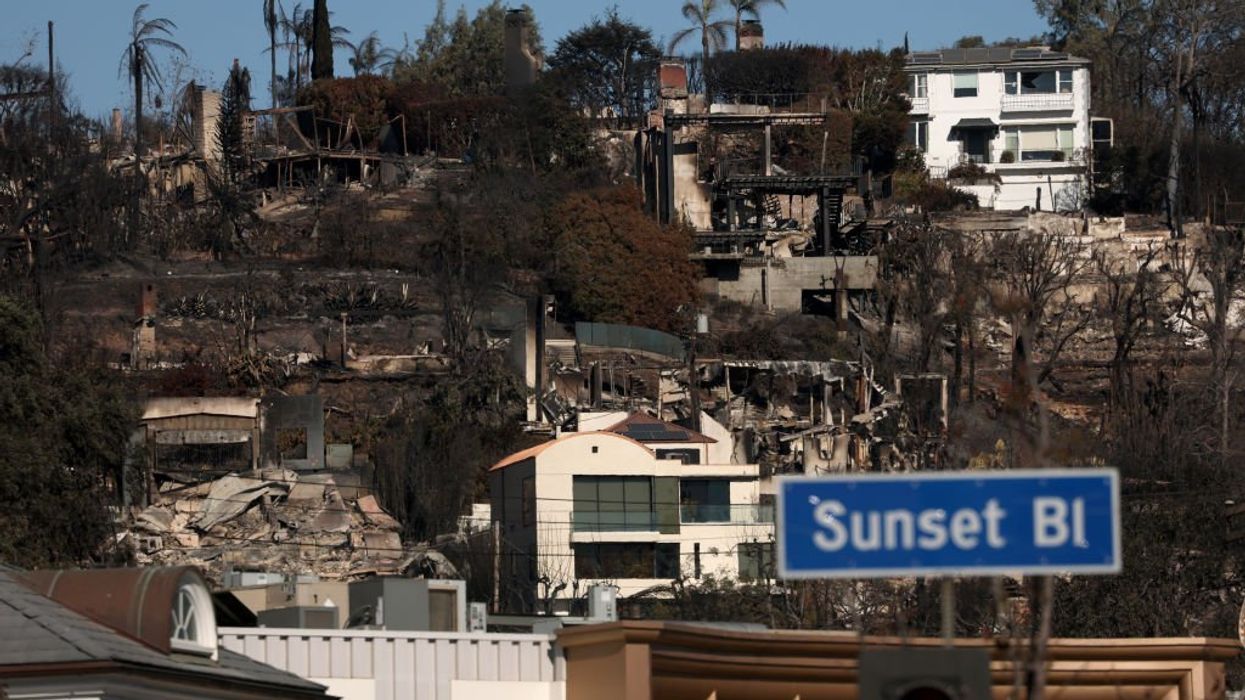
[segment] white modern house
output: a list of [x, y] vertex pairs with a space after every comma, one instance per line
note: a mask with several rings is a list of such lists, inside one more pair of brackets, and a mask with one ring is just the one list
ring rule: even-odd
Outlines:
[[773, 513], [769, 504], [762, 502], [758, 464], [732, 464], [729, 432], [702, 412], [702, 433], [640, 413], [581, 415], [580, 430], [506, 457], [490, 469], [491, 512], [502, 542], [502, 576], [510, 589], [529, 592], [522, 601], [505, 601], [508, 606], [532, 605], [534, 601], [555, 601], [560, 609], [595, 583], [615, 584], [622, 598], [679, 579], [723, 578], [746, 579], [772, 576]]
[[932, 178], [945, 178], [959, 164], [971, 162], [998, 176], [998, 181], [951, 179], [953, 185], [976, 194], [983, 208], [1013, 210], [1027, 207], [1045, 210], [1073, 210], [1081, 207], [1086, 197], [1088, 169], [1091, 155], [1090, 82], [1089, 61], [1044, 47], [950, 49], [909, 54], [905, 70], [909, 80], [910, 115], [909, 142], [923, 152]]

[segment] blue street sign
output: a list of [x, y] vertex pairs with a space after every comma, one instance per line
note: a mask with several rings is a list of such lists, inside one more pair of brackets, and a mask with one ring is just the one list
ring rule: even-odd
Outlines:
[[777, 551], [781, 578], [864, 578], [939, 574], [943, 575], [1077, 573], [1118, 573], [1121, 568], [1118, 473], [1115, 469], [1046, 469], [1040, 470], [858, 474], [817, 477], [785, 477], [779, 479]]

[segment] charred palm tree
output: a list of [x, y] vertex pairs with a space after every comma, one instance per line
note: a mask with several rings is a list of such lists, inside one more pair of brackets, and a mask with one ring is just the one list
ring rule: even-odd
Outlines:
[[186, 56], [186, 50], [171, 39], [173, 30], [177, 28], [175, 23], [165, 18], [145, 19], [144, 14], [148, 8], [148, 3], [142, 3], [135, 9], [132, 20], [132, 26], [129, 42], [121, 58], [119, 73], [126, 72], [133, 82], [135, 134], [134, 148], [136, 157], [143, 155], [142, 133], [143, 99], [144, 88], [148, 86], [159, 88], [161, 83], [159, 68], [151, 56], [152, 49], [161, 48]]

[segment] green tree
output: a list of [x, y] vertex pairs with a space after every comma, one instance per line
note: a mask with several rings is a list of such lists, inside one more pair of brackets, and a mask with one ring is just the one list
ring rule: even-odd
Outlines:
[[[720, 0], [685, 0], [681, 10], [682, 15], [692, 26], [676, 32], [670, 41], [669, 50], [672, 55], [678, 46], [696, 34], [700, 35], [702, 54], [702, 65], [708, 67], [711, 51], [720, 51], [726, 46], [727, 32], [732, 26], [731, 20], [714, 19], [721, 9]], [[706, 102], [712, 105], [712, 85], [706, 79]]]
[[165, 18], [146, 19], [144, 15], [149, 5], [144, 3], [137, 6], [133, 14], [129, 41], [122, 55], [119, 70], [128, 74], [133, 84], [135, 136], [135, 153], [141, 156], [146, 152], [143, 143], [143, 102], [144, 88], [148, 86], [159, 87], [161, 82], [159, 69], [151, 54], [153, 49], [162, 48], [186, 56], [185, 49], [171, 39], [173, 30], [177, 28], [175, 23]]
[[312, 55], [311, 76], [313, 80], [330, 78], [334, 77], [333, 58], [334, 47], [330, 21], [330, 16], [327, 6], [327, 0], [315, 0], [312, 18]]
[[[404, 68], [395, 76], [400, 80], [412, 79], [442, 85], [452, 97], [502, 94], [505, 85], [504, 64], [504, 29], [507, 10], [500, 0], [493, 1], [479, 9], [474, 17], [470, 17], [464, 7], [460, 7], [452, 23], [446, 23], [443, 4], [438, 5], [438, 13], [425, 30], [424, 40], [420, 42], [413, 64]], [[533, 21], [528, 32], [537, 54], [541, 53], [540, 27]], [[524, 3], [521, 7], [534, 17], [530, 7]]]
[[564, 83], [572, 101], [595, 116], [609, 109], [621, 120], [642, 115], [649, 105], [660, 51], [654, 42], [650, 31], [620, 17], [616, 8], [611, 8], [603, 19], [595, 18], [588, 24], [571, 32], [559, 40], [549, 63], [557, 78]]
[[237, 186], [249, 171], [250, 151], [244, 131], [245, 114], [251, 110], [250, 79], [249, 70], [241, 66], [235, 58], [222, 92], [220, 110], [215, 137], [221, 153], [222, 171], [225, 178], [231, 185]]
[[270, 84], [271, 102], [270, 107], [275, 109], [278, 105], [277, 98], [276, 52], [277, 48], [276, 34], [279, 27], [278, 0], [264, 0], [263, 11], [264, 24], [270, 40], [269, 52], [270, 58]]
[[760, 10], [767, 5], [775, 5], [785, 10], [786, 8], [785, 0], [728, 0], [735, 13], [735, 22], [734, 26], [736, 50], [740, 49], [741, 32], [745, 15], [758, 20], [760, 19]]
[[116, 501], [108, 487], [122, 484], [127, 442], [137, 415], [113, 378], [98, 369], [58, 366], [49, 360], [40, 340], [42, 333], [35, 314], [12, 298], [0, 296], [0, 438], [7, 447], [0, 456], [0, 501], [6, 505], [0, 512], [0, 561], [25, 567], [85, 565], [114, 560], [113, 529], [108, 504]]
[[248, 181], [252, 174], [251, 148], [245, 133], [245, 116], [250, 110], [250, 73], [235, 60], [222, 92], [221, 104], [215, 137], [221, 153], [220, 176], [211, 178], [211, 190], [219, 210], [220, 218], [217, 235], [212, 242], [213, 253], [219, 254], [236, 246], [255, 214]]
[[571, 194], [550, 213], [548, 221], [554, 236], [555, 266], [554, 287], [576, 319], [621, 323], [671, 330], [681, 329], [676, 309], [692, 305], [698, 298], [696, 267], [687, 259], [692, 244], [690, 231], [679, 226], [663, 227], [642, 212], [639, 192], [633, 187], [621, 186]]

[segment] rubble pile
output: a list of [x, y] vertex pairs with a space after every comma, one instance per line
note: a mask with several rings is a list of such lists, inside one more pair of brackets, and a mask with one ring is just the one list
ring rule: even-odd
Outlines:
[[210, 480], [191, 480], [183, 476], [163, 482], [149, 507], [131, 509], [131, 528], [120, 537], [130, 537], [140, 565], [196, 565], [211, 579], [220, 581], [225, 571], [242, 568], [295, 574], [312, 572], [322, 578], [342, 580], [380, 573], [400, 574], [410, 569], [445, 569], [444, 557], [403, 544], [398, 521], [388, 515], [352, 472], [302, 473], [278, 468], [262, 470], [255, 476], [233, 473]]

